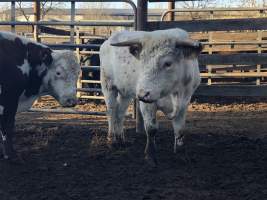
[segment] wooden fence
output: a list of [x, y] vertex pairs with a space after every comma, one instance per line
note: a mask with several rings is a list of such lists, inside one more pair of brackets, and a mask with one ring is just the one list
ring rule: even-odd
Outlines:
[[[167, 14], [173, 12], [206, 12], [210, 14], [208, 19], [193, 20], [152, 22], [147, 22], [148, 30], [152, 30], [165, 29], [177, 27], [187, 30], [191, 35], [191, 37], [201, 41], [204, 46], [204, 50], [199, 60], [202, 80], [202, 84], [197, 91], [195, 95], [214, 96], [267, 96], [266, 88], [267, 80], [266, 81], [267, 73], [267, 25], [266, 8], [254, 8], [250, 9], [240, 8], [210, 9], [182, 10], [176, 9], [167, 11], [163, 13], [161, 19], [164, 20]], [[255, 18], [223, 19], [214, 19], [214, 12], [255, 12]]]

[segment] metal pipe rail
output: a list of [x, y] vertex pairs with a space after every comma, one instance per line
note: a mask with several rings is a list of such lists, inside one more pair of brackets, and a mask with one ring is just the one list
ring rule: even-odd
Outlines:
[[91, 115], [104, 116], [107, 114], [104, 112], [94, 112], [80, 111], [73, 109], [44, 109], [32, 108], [27, 112], [43, 112], [47, 113], [64, 114], [72, 114], [87, 115]]
[[223, 12], [230, 11], [228, 12], [239, 11], [257, 11], [261, 13], [265, 13], [263, 12], [267, 11], [267, 8], [210, 8], [206, 9], [172, 9], [164, 11], [161, 16], [161, 21], [164, 21], [167, 14], [171, 13], [175, 13], [179, 12], [183, 13], [190, 12], [210, 12], [208, 13], [213, 14], [215, 12]]
[[104, 22], [98, 21], [78, 21], [74, 22], [66, 21], [55, 22], [45, 21], [33, 22], [15, 21], [0, 21], [0, 25], [26, 26], [38, 25], [59, 26], [119, 26], [132, 27], [134, 24], [134, 22], [120, 21], [122, 22], [112, 21], [102, 21]]
[[100, 66], [82, 66], [81, 69], [93, 71], [100, 71]]
[[[29, 112], [43, 112], [47, 113], [62, 114], [71, 114], [88, 115], [105, 116], [106, 116], [106, 112], [92, 112], [84, 111], [80, 111], [73, 109], [68, 109], [64, 108], [60, 109], [43, 109], [33, 108], [28, 111]], [[132, 114], [128, 112], [126, 113], [126, 117], [132, 117]]]
[[103, 91], [99, 88], [78, 88], [77, 90], [81, 92], [101, 92]]
[[89, 44], [91, 45], [85, 44], [47, 44], [43, 43], [46, 45], [51, 48], [56, 49], [69, 49], [84, 48], [98, 49], [101, 45], [97, 44]]

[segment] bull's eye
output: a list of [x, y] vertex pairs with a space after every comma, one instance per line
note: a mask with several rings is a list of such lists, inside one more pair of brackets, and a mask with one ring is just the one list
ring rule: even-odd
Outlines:
[[171, 67], [172, 63], [171, 61], [167, 61], [164, 63], [164, 67], [167, 68]]
[[60, 72], [56, 72], [56, 75], [59, 76], [62, 74]]

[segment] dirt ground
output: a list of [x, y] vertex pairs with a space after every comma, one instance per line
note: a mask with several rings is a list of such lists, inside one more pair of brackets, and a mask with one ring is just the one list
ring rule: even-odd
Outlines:
[[[135, 134], [134, 120], [128, 119], [126, 123], [126, 133], [128, 144], [124, 149], [116, 150], [111, 150], [106, 146], [107, 122], [105, 117], [35, 113], [22, 113], [17, 116], [15, 147], [26, 163], [17, 165], [0, 160], [0, 200], [7, 200], [135, 200], [157, 200], [161, 199], [174, 200], [263, 200], [267, 198], [267, 103], [241, 103], [221, 104], [193, 103], [189, 109], [186, 126], [184, 131], [186, 135], [185, 144], [175, 155], [173, 151], [173, 135], [170, 122], [161, 117], [160, 126], [157, 138], [159, 163], [157, 168], [151, 168], [145, 162], [143, 153], [146, 139], [144, 134]], [[99, 108], [95, 105], [89, 104], [78, 107], [82, 109]], [[102, 105], [99, 110], [104, 110]]]

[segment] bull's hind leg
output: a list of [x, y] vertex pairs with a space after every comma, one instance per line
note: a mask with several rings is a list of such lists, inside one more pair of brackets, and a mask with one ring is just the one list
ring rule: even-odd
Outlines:
[[116, 88], [112, 87], [112, 89], [103, 89], [103, 91], [107, 108], [108, 125], [109, 125], [108, 135], [107, 140], [108, 138], [108, 143], [112, 145], [113, 147], [125, 142], [125, 140], [123, 132], [123, 124], [125, 116], [125, 113], [128, 107], [130, 100], [129, 98], [125, 98], [121, 96]]
[[119, 94], [117, 98], [117, 105], [115, 121], [116, 121], [115, 125], [115, 130], [116, 140], [120, 143], [125, 143], [126, 139], [125, 141], [124, 128], [124, 121], [127, 109], [129, 105], [131, 99], [128, 97], [124, 97]]
[[150, 165], [154, 166], [157, 164], [156, 155], [156, 149], [155, 138], [158, 128], [158, 124], [156, 118], [156, 113], [157, 109], [156, 104], [146, 104], [142, 102], [140, 102], [140, 108], [144, 121], [145, 133], [146, 131], [147, 139], [145, 151], [145, 158]]
[[113, 143], [116, 139], [115, 134], [115, 125], [116, 121], [115, 121], [117, 105], [117, 100], [118, 92], [115, 88], [111, 89], [105, 89], [107, 88], [103, 87], [103, 83], [102, 85], [102, 89], [104, 96], [105, 101], [107, 108], [108, 129], [108, 134], [107, 139], [109, 143]]

